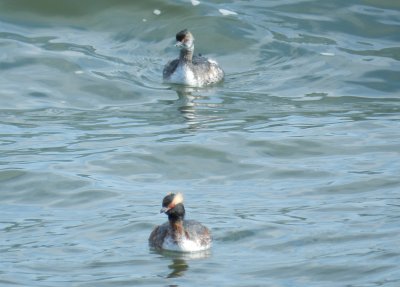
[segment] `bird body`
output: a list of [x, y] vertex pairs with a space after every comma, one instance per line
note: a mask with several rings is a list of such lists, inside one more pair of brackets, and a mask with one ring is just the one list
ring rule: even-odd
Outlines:
[[161, 249], [175, 251], [189, 252], [206, 250], [211, 247], [211, 238], [208, 229], [199, 222], [192, 220], [185, 220], [177, 224], [182, 226], [173, 226], [168, 222], [165, 223], [155, 228], [151, 234], [149, 240], [151, 246], [157, 249]]
[[183, 252], [193, 252], [206, 250], [210, 248], [212, 240], [210, 231], [203, 225], [197, 221], [193, 220], [184, 220], [185, 212], [183, 204], [183, 196], [179, 193], [177, 194], [169, 194], [164, 198], [161, 212], [165, 212], [168, 216], [168, 222], [158, 226], [150, 233], [149, 242], [150, 247], [160, 250], [167, 250]]
[[179, 58], [171, 61], [166, 64], [163, 71], [163, 78], [165, 83], [181, 84], [189, 86], [199, 87], [214, 84], [222, 81], [224, 77], [224, 73], [216, 61], [204, 57], [199, 55], [198, 56], [193, 54], [194, 48], [194, 36], [186, 29], [177, 33], [176, 38], [177, 42], [176, 46], [180, 48], [180, 53]]

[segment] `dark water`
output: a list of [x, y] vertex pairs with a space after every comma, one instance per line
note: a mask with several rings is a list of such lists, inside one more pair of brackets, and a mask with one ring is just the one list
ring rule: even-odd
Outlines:
[[[396, 0], [334, 1], [182, 1], [38, 1], [2, 0], [0, 8], [0, 286], [223, 286], [400, 286], [400, 172], [400, 2]], [[148, 249], [147, 238], [153, 227], [165, 221], [164, 216], [158, 214], [162, 197], [171, 190], [184, 192], [188, 217], [204, 222], [214, 233], [214, 246], [210, 253], [199, 256], [154, 253]], [[223, 85], [197, 90], [179, 89], [162, 84], [161, 75], [163, 65], [178, 54], [173, 45], [174, 34], [182, 28], [190, 28], [196, 39], [196, 50], [219, 61], [227, 75]]]

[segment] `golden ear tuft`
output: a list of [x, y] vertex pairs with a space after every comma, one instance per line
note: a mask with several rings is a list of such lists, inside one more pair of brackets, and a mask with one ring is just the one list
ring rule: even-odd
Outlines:
[[175, 205], [176, 205], [180, 203], [183, 203], [183, 197], [182, 193], [177, 193], [174, 198], [172, 202], [174, 206]]

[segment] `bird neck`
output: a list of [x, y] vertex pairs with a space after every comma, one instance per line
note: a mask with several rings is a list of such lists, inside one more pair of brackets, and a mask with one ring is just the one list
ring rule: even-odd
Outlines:
[[183, 226], [183, 218], [179, 218], [181, 219], [171, 220], [169, 220], [169, 223], [173, 231], [173, 236], [177, 241], [184, 236], [185, 232], [185, 230]]
[[180, 62], [190, 62], [191, 64], [193, 56], [193, 51], [194, 49], [193, 48], [189, 50], [185, 49], [181, 49], [180, 54]]
[[185, 209], [183, 204], [179, 203], [169, 211], [167, 212], [170, 225], [173, 231], [174, 231], [173, 234], [180, 236], [184, 234], [183, 221], [184, 221], [185, 213]]

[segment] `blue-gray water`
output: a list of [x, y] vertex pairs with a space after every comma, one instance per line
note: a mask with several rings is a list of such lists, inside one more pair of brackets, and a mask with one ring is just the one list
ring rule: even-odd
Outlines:
[[[400, 286], [400, 2], [396, 0], [303, 1], [299, 0], [217, 1], [162, 0], [146, 1], [37, 1], [2, 0], [0, 7], [0, 286], [227, 286]], [[163, 195], [172, 191], [184, 192], [188, 218], [200, 220], [212, 230], [215, 240], [211, 252], [201, 258], [153, 252], [148, 249], [147, 238], [153, 227], [165, 221], [165, 216], [158, 213]], [[173, 41], [175, 32], [188, 27], [196, 37], [196, 51], [216, 59], [225, 68], [226, 78], [223, 84], [204, 89], [182, 90], [162, 84], [162, 66], [178, 54]]]

